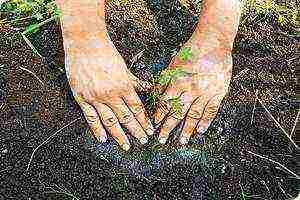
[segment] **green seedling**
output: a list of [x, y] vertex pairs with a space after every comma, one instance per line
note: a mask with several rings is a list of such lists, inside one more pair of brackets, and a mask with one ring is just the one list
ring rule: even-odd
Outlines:
[[189, 74], [189, 73], [185, 71], [182, 67], [178, 66], [177, 67], [172, 69], [168, 69], [163, 72], [158, 76], [155, 77], [153, 81], [154, 89], [151, 93], [147, 98], [146, 101], [146, 105], [149, 110], [153, 113], [155, 109], [159, 102], [161, 103], [163, 101], [168, 104], [171, 108], [171, 112], [173, 112], [177, 115], [180, 116], [182, 113], [182, 104], [180, 98], [175, 96], [170, 98], [166, 100], [163, 100], [163, 95], [169, 84], [172, 84], [177, 80]]
[[178, 54], [180, 60], [184, 61], [185, 62], [191, 58], [192, 56], [192, 52], [191, 48], [187, 47], [183, 47], [183, 49], [182, 47]]
[[171, 111], [173, 114], [174, 112], [176, 116], [179, 117], [181, 116], [183, 111], [182, 107], [182, 103], [180, 97], [176, 96], [175, 96], [173, 97], [172, 97], [168, 100], [171, 107]]

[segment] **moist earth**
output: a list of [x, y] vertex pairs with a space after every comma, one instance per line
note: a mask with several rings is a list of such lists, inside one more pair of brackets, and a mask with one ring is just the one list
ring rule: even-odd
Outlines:
[[[0, 199], [72, 199], [71, 194], [81, 199], [244, 199], [271, 199], [277, 200], [290, 199], [297, 196], [299, 187], [299, 179], [276, 163], [258, 156], [259, 155], [280, 163], [294, 173], [299, 174], [299, 151], [294, 147], [274, 121], [276, 120], [289, 135], [294, 126], [300, 103], [296, 99], [296, 67], [299, 61], [296, 53], [299, 49], [299, 38], [284, 33], [278, 27], [270, 14], [263, 21], [249, 23], [247, 31], [239, 30], [235, 40], [233, 54], [233, 73], [229, 90], [220, 107], [216, 118], [204, 134], [195, 136], [187, 147], [179, 147], [176, 143], [180, 125], [173, 131], [171, 140], [164, 146], [159, 145], [155, 135], [148, 145], [140, 146], [131, 138], [135, 146], [127, 153], [123, 152], [111, 138], [104, 144], [98, 144], [89, 134], [88, 126], [80, 109], [73, 97], [65, 75], [63, 44], [59, 23], [53, 22], [46, 24], [29, 38], [43, 58], [34, 54], [17, 30], [7, 27], [0, 28], [0, 173]], [[159, 73], [169, 62], [172, 55], [191, 34], [198, 18], [176, 4], [157, 5], [153, 0], [148, 6], [155, 16], [157, 29], [146, 29], [130, 20], [123, 19], [107, 18], [109, 33], [126, 63], [139, 78], [149, 80], [155, 73]], [[30, 162], [33, 151], [46, 140], [48, 141], [38, 148]], [[133, 57], [142, 51], [142, 55], [137, 60]], [[23, 69], [31, 70], [35, 75]]]

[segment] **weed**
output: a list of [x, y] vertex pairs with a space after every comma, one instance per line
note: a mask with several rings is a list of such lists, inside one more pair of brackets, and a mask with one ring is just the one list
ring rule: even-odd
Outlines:
[[1, 19], [1, 24], [8, 24], [12, 27], [16, 26], [19, 28], [23, 26], [25, 30], [23, 30], [21, 34], [24, 40], [32, 50], [34, 54], [42, 58], [43, 58], [29, 40], [27, 36], [37, 32], [41, 26], [53, 20], [57, 20], [61, 16], [61, 12], [57, 7], [54, 1], [49, 2], [45, 0], [11, 0], [3, 3], [0, 7], [0, 13], [5, 16], [9, 16], [5, 19]]
[[[246, 0], [244, 6], [241, 18], [241, 22], [240, 25], [241, 29], [247, 30], [249, 28], [249, 24], [257, 23], [257, 22], [266, 20], [266, 16], [272, 14], [274, 17], [274, 21], [276, 22], [280, 29], [292, 35], [299, 35], [299, 28], [300, 24], [299, 17], [299, 6], [297, 6], [296, 2], [289, 2], [275, 3], [275, 1], [269, 0], [264, 1], [259, 3], [255, 0]], [[256, 17], [250, 17], [254, 15]]]
[[243, 192], [241, 192], [240, 196], [240, 200], [247, 200], [247, 197], [245, 193]]
[[174, 112], [176, 116], [179, 117], [181, 116], [183, 111], [182, 108], [182, 103], [180, 97], [176, 96], [171, 97], [169, 100], [168, 100], [171, 107], [171, 111], [173, 114]]

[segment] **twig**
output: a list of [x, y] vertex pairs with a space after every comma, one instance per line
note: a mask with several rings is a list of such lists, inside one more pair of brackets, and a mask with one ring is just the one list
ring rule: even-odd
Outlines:
[[296, 117], [294, 125], [291, 131], [290, 136], [292, 138], [294, 132], [298, 122], [300, 114], [300, 110], [299, 110]]
[[297, 144], [293, 141], [291, 137], [283, 128], [280, 124], [273, 116], [270, 112], [265, 106], [262, 102], [258, 97], [256, 93], [255, 95], [256, 97], [259, 102], [267, 112], [271, 118], [282, 131], [291, 142], [299, 151], [300, 149]]
[[73, 194], [64, 192], [65, 191], [57, 191], [53, 189], [53, 191], [46, 192], [44, 193], [51, 194], [64, 194], [68, 196], [70, 196], [74, 199], [79, 200], [79, 198], [75, 197]]
[[251, 119], [251, 123], [250, 124], [252, 125], [254, 117], [254, 112], [256, 107], [257, 97], [256, 95], [255, 101], [253, 107]]
[[40, 178], [39, 181], [41, 185], [42, 185], [44, 189], [49, 189], [53, 191], [44, 192], [47, 193], [53, 193], [60, 194], [64, 194], [68, 196], [72, 197], [72, 199], [80, 200], [79, 199], [79, 198], [74, 195], [68, 190], [65, 188], [63, 189], [62, 187], [64, 186], [60, 187], [58, 185], [54, 184], [59, 190], [54, 189], [50, 184], [50, 186], [46, 186], [43, 182], [40, 181]]
[[[59, 18], [59, 16], [55, 15], [57, 16], [52, 16], [51, 18], [47, 19], [46, 20], [41, 22], [41, 23], [35, 25], [35, 29], [36, 28], [40, 27], [49, 22], [55, 19]], [[25, 30], [25, 31], [21, 33], [24, 35], [25, 35], [32, 30]]]
[[27, 167], [26, 171], [28, 171], [30, 167], [30, 165], [33, 159], [35, 153], [40, 147], [46, 143], [52, 138], [56, 135], [61, 131], [78, 120], [81, 118], [78, 118], [74, 120], [68, 124], [61, 128], [49, 137], [43, 142], [35, 148], [32, 154], [28, 164]]
[[246, 72], [250, 70], [251, 69], [247, 68], [245, 69], [240, 72], [235, 76], [231, 79], [235, 80], [241, 76], [243, 76]]
[[262, 182], [268, 191], [269, 195], [270, 193], [270, 191], [267, 185], [264, 180], [260, 181]]
[[258, 199], [269, 200], [267, 199], [266, 199], [262, 197], [261, 197], [258, 195], [250, 195], [252, 196], [246, 196], [249, 198], [254, 199]]
[[298, 179], [300, 179], [300, 177], [296, 174], [284, 166], [278, 162], [264, 156], [259, 155], [254, 153], [250, 151], [246, 151], [251, 154], [259, 157], [263, 159], [265, 159], [278, 165], [283, 169], [290, 173], [291, 174]]
[[40, 54], [39, 53], [29, 40], [22, 32], [21, 34], [23, 38], [27, 44], [33, 51], [35, 53], [41, 58], [43, 59], [43, 56]]
[[132, 58], [132, 62], [128, 69], [131, 70], [135, 62], [140, 58], [142, 58], [140, 57], [144, 54], [143, 53], [145, 50], [144, 49], [142, 50], [138, 53]]
[[44, 86], [45, 85], [41, 79], [34, 73], [26, 68], [20, 66], [21, 69], [28, 72], [33, 75], [36, 79], [38, 79], [39, 82]]
[[291, 196], [285, 192], [281, 186], [281, 184], [277, 181], [279, 187], [282, 192], [286, 197], [291, 198]]

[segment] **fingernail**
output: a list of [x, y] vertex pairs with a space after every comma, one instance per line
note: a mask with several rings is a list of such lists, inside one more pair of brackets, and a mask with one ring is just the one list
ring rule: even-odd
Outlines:
[[208, 128], [200, 127], [199, 127], [197, 131], [199, 133], [204, 133], [207, 129]]
[[100, 141], [101, 143], [105, 143], [107, 141], [107, 137], [105, 136], [100, 136]]
[[162, 144], [165, 144], [167, 140], [167, 138], [163, 137], [164, 138], [159, 138], [159, 142]]
[[148, 135], [153, 135], [154, 133], [154, 129], [152, 125], [150, 124], [147, 129], [146, 132]]
[[144, 137], [140, 138], [140, 143], [144, 145], [144, 144], [148, 143], [148, 138], [147, 137]]
[[128, 151], [130, 149], [130, 145], [125, 143], [122, 145], [122, 148], [126, 151]]
[[188, 138], [186, 137], [182, 137], [180, 138], [180, 142], [182, 145], [186, 145], [188, 142]]

